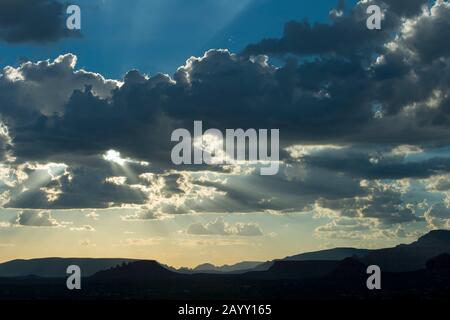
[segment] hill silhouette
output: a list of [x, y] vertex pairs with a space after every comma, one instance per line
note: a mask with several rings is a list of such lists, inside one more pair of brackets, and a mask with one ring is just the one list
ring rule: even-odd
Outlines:
[[156, 261], [152, 260], [146, 261], [136, 261], [116, 266], [107, 270], [99, 271], [90, 278], [94, 281], [102, 281], [127, 282], [131, 283], [165, 279], [178, 276], [178, 274], [165, 268]]
[[[0, 299], [48, 299], [52, 298], [65, 299], [177, 299], [301, 299], [305, 300], [366, 299], [400, 299], [407, 297], [417, 299], [447, 299], [450, 294], [450, 231], [432, 231], [410, 244], [397, 246], [393, 248], [373, 250], [342, 248], [309, 254], [314, 257], [338, 257], [356, 253], [340, 260], [292, 260], [288, 258], [265, 263], [268, 268], [258, 271], [259, 266], [252, 271], [235, 273], [184, 273], [173, 270], [153, 260], [139, 261], [126, 261], [107, 268], [83, 279], [82, 290], [68, 291], [65, 284], [66, 275], [53, 278], [47, 278], [36, 276], [0, 277]], [[382, 272], [382, 290], [371, 291], [366, 288], [366, 281], [368, 276], [366, 271], [369, 264], [380, 265]], [[51, 263], [52, 259], [46, 259], [44, 264]], [[118, 262], [113, 260], [103, 261], [109, 263]], [[62, 262], [56, 258], [57, 265]], [[308, 254], [299, 256], [305, 258]], [[75, 262], [69, 259], [64, 261]]]
[[201, 264], [194, 268], [188, 271], [195, 272], [206, 272], [210, 273], [213, 272], [222, 273], [224, 272], [229, 273], [233, 273], [249, 271], [262, 264], [264, 262], [256, 261], [242, 261], [244, 262], [239, 262], [235, 264], [218, 266], [208, 263]]
[[125, 262], [137, 261], [132, 259], [98, 258], [56, 258], [28, 259], [30, 260], [18, 259], [0, 264], [0, 277], [18, 277], [32, 275], [43, 277], [66, 277], [66, 270], [69, 265], [78, 265], [82, 270], [82, 276], [90, 276], [99, 271], [107, 269]]
[[348, 248], [334, 248], [332, 249], [322, 250], [314, 252], [303, 253], [296, 255], [290, 256], [283, 259], [286, 260], [294, 260], [298, 261], [311, 260], [334, 260], [336, 261], [351, 257], [362, 257], [368, 254], [370, 250], [366, 249]]
[[336, 268], [339, 262], [337, 261], [316, 260], [310, 261], [293, 261], [277, 260], [266, 271], [253, 271], [245, 273], [243, 276], [247, 278], [258, 279], [301, 279], [321, 277], [326, 275]]
[[407, 245], [401, 245], [391, 248], [372, 250], [360, 259], [367, 264], [378, 264], [383, 270], [390, 271], [412, 271], [425, 268], [426, 262], [430, 259], [442, 253], [450, 253], [450, 231], [444, 230], [434, 230], [422, 236], [416, 241]]

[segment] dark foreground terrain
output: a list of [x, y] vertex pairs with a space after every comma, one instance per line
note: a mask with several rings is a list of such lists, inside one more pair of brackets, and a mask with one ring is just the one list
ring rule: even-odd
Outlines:
[[[249, 270], [238, 273], [215, 272], [209, 273], [178, 272], [153, 261], [124, 261], [119, 265], [93, 274], [82, 279], [82, 289], [70, 291], [66, 287], [66, 276], [54, 277], [47, 277], [32, 275], [0, 278], [0, 300], [33, 299], [173, 299], [177, 300], [242, 299], [256, 300], [262, 299], [340, 300], [353, 299], [363, 300], [372, 299], [382, 300], [403, 299], [434, 300], [447, 300], [450, 296], [450, 231], [433, 231], [412, 244], [377, 250], [366, 250], [338, 249], [297, 256], [264, 263]], [[366, 284], [368, 276], [367, 265], [376, 264], [381, 267], [381, 290], [368, 290]], [[351, 255], [343, 258], [342, 251]], [[308, 256], [315, 260], [307, 260]]]

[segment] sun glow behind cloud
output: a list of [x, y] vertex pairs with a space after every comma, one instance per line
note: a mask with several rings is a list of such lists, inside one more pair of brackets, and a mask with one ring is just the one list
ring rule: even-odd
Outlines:
[[[327, 59], [275, 67], [270, 64], [278, 50], [297, 50], [301, 53], [316, 45], [313, 40], [306, 48], [288, 33], [283, 38], [253, 46], [253, 54], [262, 56], [248, 59], [237, 50], [211, 50], [201, 58], [192, 58], [170, 78], [130, 71], [122, 82], [104, 79], [102, 65], [114, 68], [121, 64], [107, 57], [100, 64], [95, 53], [89, 63], [86, 54], [73, 48], [83, 65], [96, 73], [76, 69], [76, 54], [63, 55], [51, 62], [28, 62], [18, 67], [5, 68], [0, 79], [1, 115], [11, 130], [0, 123], [0, 151], [4, 151], [4, 162], [0, 164], [0, 176], [4, 181], [0, 191], [0, 204], [17, 209], [101, 208], [106, 211], [123, 210], [114, 221], [102, 218], [88, 237], [103, 236], [93, 240], [99, 251], [122, 240], [114, 237], [125, 229], [136, 233], [140, 247], [156, 245], [147, 229], [159, 224], [166, 239], [191, 224], [199, 223], [207, 229], [220, 221], [215, 217], [203, 218], [212, 213], [224, 216], [225, 223], [242, 226], [257, 222], [266, 233], [276, 232], [286, 239], [279, 247], [287, 255], [291, 241], [303, 245], [303, 241], [319, 242], [314, 235], [334, 241], [350, 234], [352, 241], [377, 236], [383, 244], [397, 234], [378, 232], [384, 230], [422, 229], [450, 225], [448, 213], [450, 195], [448, 149], [415, 145], [421, 138], [432, 142], [448, 140], [450, 133], [442, 121], [447, 119], [443, 105], [448, 97], [446, 69], [432, 70], [435, 57], [415, 42], [407, 42], [422, 25], [415, 23], [404, 38], [396, 38], [370, 74], [358, 67], [360, 60], [350, 65], [336, 61], [341, 72], [337, 78], [335, 66], [327, 63]], [[193, 14], [199, 4], [184, 4], [176, 13], [165, 11], [173, 1], [142, 2], [146, 10], [138, 5], [111, 1], [111, 8], [131, 8], [122, 20], [111, 19], [111, 25], [125, 24], [121, 34], [109, 32], [118, 44], [125, 35], [135, 46], [120, 45], [128, 52], [119, 51], [125, 73], [131, 64], [143, 72], [168, 71], [153, 54], [176, 53], [169, 59], [181, 63], [191, 55], [202, 56], [195, 49], [228, 26], [251, 1], [241, 1], [237, 7], [226, 1], [216, 1], [230, 10], [209, 15]], [[203, 135], [203, 141], [194, 141], [194, 146], [206, 152], [218, 150], [212, 167], [175, 169], [164, 161], [169, 132], [173, 123], [185, 125], [191, 117], [206, 117], [219, 128], [258, 127], [279, 122], [286, 139], [278, 176], [260, 178], [252, 161], [231, 161], [221, 147], [224, 142], [213, 135]], [[378, 95], [375, 99], [370, 95], [386, 82], [370, 80], [386, 66], [397, 71], [394, 62], [400, 61], [415, 79], [410, 83], [400, 76], [391, 75], [401, 88], [412, 88], [405, 98], [398, 89], [387, 96]], [[165, 47], [168, 33], [159, 25], [179, 25], [172, 22], [191, 15], [202, 31], [193, 38], [177, 32], [178, 38]], [[10, 219], [1, 219], [2, 234], [20, 232], [24, 236], [17, 243], [22, 246], [41, 231], [30, 228], [10, 228]], [[431, 60], [409, 64], [408, 59], [393, 59], [392, 55], [403, 57], [405, 52], [416, 52]], [[86, 41], [96, 42], [113, 56], [117, 51], [104, 46], [108, 39], [87, 33]], [[86, 232], [91, 222], [74, 217], [73, 231]], [[373, 122], [373, 101], [379, 101], [384, 116]], [[429, 30], [428, 24], [442, 24], [432, 15], [423, 15], [419, 20]], [[306, 28], [298, 22], [292, 31], [321, 33], [312, 25]], [[63, 238], [69, 227], [42, 231], [54, 233], [56, 239]], [[403, 101], [412, 99], [412, 107], [407, 116], [402, 115]], [[428, 206], [444, 201], [446, 206], [424, 212]], [[164, 43], [154, 47], [153, 34], [164, 39]], [[359, 83], [372, 90], [354, 90], [353, 83]], [[339, 45], [331, 48], [340, 56], [353, 50], [341, 51]], [[435, 78], [443, 86], [434, 88], [432, 82], [423, 80]], [[0, 234], [0, 244], [15, 241]], [[138, 13], [137, 18], [129, 22], [129, 11]], [[40, 247], [42, 255], [58, 254]], [[314, 36], [321, 50], [324, 38]], [[190, 50], [186, 55], [181, 42], [187, 42]], [[306, 227], [302, 235], [299, 231], [298, 220]], [[310, 211], [317, 211], [308, 219], [300, 220]], [[416, 112], [422, 110], [417, 116], [423, 119], [416, 128]], [[186, 239], [177, 239], [176, 252]], [[197, 245], [195, 235], [191, 233], [190, 243]], [[144, 19], [150, 11], [155, 22]], [[72, 243], [91, 243], [80, 238]], [[442, 15], [450, 9], [441, 4]], [[56, 220], [65, 222], [62, 211]], [[414, 95], [429, 90], [419, 99]], [[419, 33], [422, 44], [428, 38]], [[305, 82], [310, 70], [314, 77]], [[339, 43], [339, 30], [333, 30]], [[440, 58], [439, 63], [445, 65], [448, 61]], [[142, 250], [142, 258], [151, 254]], [[284, 45], [270, 48], [271, 43]], [[33, 61], [38, 57], [27, 53]], [[367, 115], [364, 105], [371, 107]], [[292, 247], [292, 254], [301, 249]], [[374, 144], [364, 145], [370, 139]], [[159, 50], [143, 50], [155, 47]]]
[[120, 152], [113, 150], [108, 150], [103, 156], [103, 158], [107, 161], [109, 161], [123, 166], [126, 162], [128, 160], [121, 158]]

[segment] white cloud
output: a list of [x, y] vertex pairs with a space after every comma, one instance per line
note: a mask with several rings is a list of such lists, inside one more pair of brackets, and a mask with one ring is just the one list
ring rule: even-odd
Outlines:
[[89, 225], [85, 225], [77, 227], [72, 227], [68, 230], [73, 231], [82, 231], [95, 232], [96, 230], [95, 228]]
[[24, 210], [18, 213], [15, 223], [22, 226], [41, 227], [58, 227], [63, 225], [51, 216], [51, 212], [49, 211]]
[[230, 224], [224, 221], [224, 220], [221, 216], [215, 220], [204, 224], [200, 223], [194, 223], [189, 226], [186, 231], [187, 234], [196, 235], [213, 235], [228, 236], [232, 235], [237, 236], [259, 236], [263, 235], [262, 231], [258, 225], [254, 223], [240, 223]]

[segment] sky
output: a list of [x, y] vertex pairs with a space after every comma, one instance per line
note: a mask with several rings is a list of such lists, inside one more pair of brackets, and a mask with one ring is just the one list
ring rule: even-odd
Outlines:
[[[72, 1], [81, 8], [81, 31], [66, 28], [67, 3], [56, 0], [5, 0], [0, 3], [0, 261], [40, 257], [113, 257], [154, 259], [171, 266], [193, 266], [207, 262], [219, 265], [245, 261], [264, 261], [304, 252], [340, 246], [376, 248], [411, 242], [432, 229], [450, 229], [450, 45], [442, 39], [450, 38], [450, 5], [448, 1], [408, 0], [323, 1], [225, 0], [156, 0], [152, 1], [86, 0]], [[259, 175], [261, 163], [243, 162], [206, 165], [175, 165], [171, 160], [171, 133], [178, 128], [192, 129], [194, 121], [202, 121], [204, 128], [278, 129], [280, 133], [279, 173], [272, 176]], [[366, 8], [375, 3], [382, 11], [381, 30], [368, 30]]]

